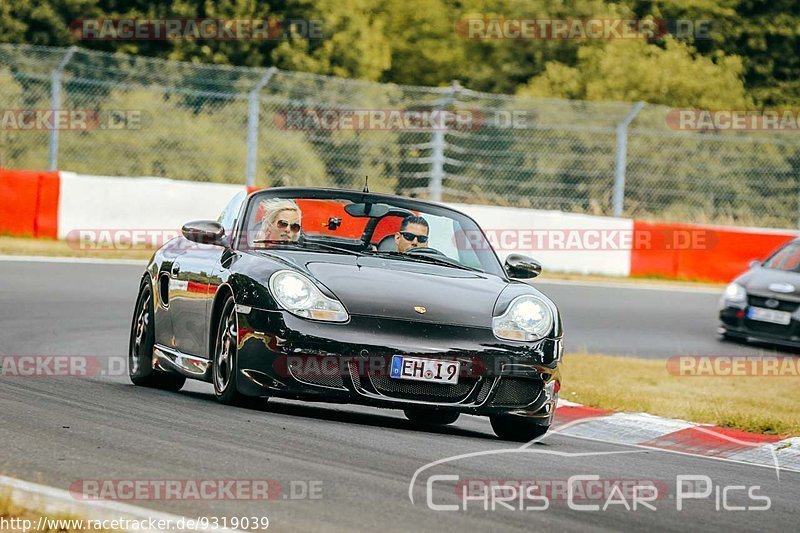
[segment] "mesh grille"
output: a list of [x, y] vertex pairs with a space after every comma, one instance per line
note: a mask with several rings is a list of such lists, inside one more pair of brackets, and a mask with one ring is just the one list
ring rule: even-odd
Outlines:
[[301, 371], [296, 368], [290, 368], [293, 377], [299, 381], [305, 383], [318, 386], [322, 386], [332, 388], [345, 389], [343, 382], [342, 376], [338, 374], [322, 375], [317, 371], [311, 372], [305, 372]]
[[489, 393], [494, 382], [494, 378], [485, 378], [482, 385], [480, 390], [476, 399], [476, 403], [480, 404], [485, 401]]
[[493, 405], [516, 406], [525, 406], [533, 402], [539, 394], [542, 388], [542, 383], [536, 380], [521, 378], [505, 377], [501, 379], [492, 402]]
[[350, 372], [350, 376], [353, 382], [356, 387], [361, 387], [361, 379], [359, 373], [357, 364], [352, 362], [347, 364]]
[[450, 400], [454, 402], [462, 400], [468, 395], [475, 385], [476, 379], [461, 379], [458, 384], [442, 384], [408, 380], [399, 380], [383, 375], [375, 375], [370, 378], [377, 391], [389, 396], [393, 396], [401, 398], [434, 401]]

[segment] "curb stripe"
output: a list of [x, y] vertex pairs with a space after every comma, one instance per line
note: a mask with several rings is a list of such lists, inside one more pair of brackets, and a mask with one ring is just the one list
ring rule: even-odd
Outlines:
[[612, 444], [626, 445], [744, 464], [796, 472], [800, 472], [800, 436], [782, 440], [776, 436], [751, 433], [745, 431], [698, 424], [681, 420], [664, 418], [643, 413], [624, 413], [595, 408], [567, 402], [557, 408], [553, 429], [573, 423], [573, 425], [558, 431], [559, 435]]
[[779, 441], [779, 437], [766, 435], [760, 435], [732, 429], [713, 427], [709, 427], [713, 432], [701, 431], [696, 428], [689, 428], [661, 436], [646, 442], [640, 443], [644, 446], [681, 451], [686, 453], [728, 458], [746, 450], [761, 446], [766, 443], [773, 443]]

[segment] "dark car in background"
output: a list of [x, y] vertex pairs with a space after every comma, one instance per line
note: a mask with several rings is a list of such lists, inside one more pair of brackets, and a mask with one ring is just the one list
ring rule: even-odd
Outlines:
[[763, 262], [754, 261], [749, 270], [738, 277], [728, 286], [720, 300], [720, 309], [719, 316], [721, 323], [718, 333], [724, 338], [767, 343], [800, 348], [800, 239], [795, 239], [781, 247]]
[[[187, 378], [210, 382], [222, 404], [244, 404], [270, 396], [305, 400], [361, 404], [403, 410], [411, 421], [426, 424], [451, 424], [463, 413], [488, 416], [498, 437], [513, 440], [529, 440], [545, 433], [554, 417], [561, 377], [562, 327], [558, 309], [544, 294], [520, 279], [536, 277], [542, 268], [533, 259], [511, 254], [502, 265], [477, 224], [468, 216], [442, 205], [388, 195], [315, 188], [276, 188], [235, 197], [217, 221], [198, 221], [186, 224], [181, 235], [157, 251], [142, 276], [131, 329], [129, 359], [131, 380], [136, 384], [178, 390]], [[403, 221], [409, 217], [428, 226], [428, 237], [403, 232]], [[425, 245], [398, 252], [400, 238]], [[266, 215], [264, 210], [274, 205], [288, 207], [281, 216]]]

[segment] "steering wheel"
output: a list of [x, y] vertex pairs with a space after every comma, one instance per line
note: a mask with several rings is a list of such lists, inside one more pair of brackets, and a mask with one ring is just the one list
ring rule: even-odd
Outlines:
[[442, 256], [446, 257], [446, 255], [442, 252], [437, 249], [428, 247], [416, 247], [407, 249], [405, 253], [409, 255], [435, 256]]

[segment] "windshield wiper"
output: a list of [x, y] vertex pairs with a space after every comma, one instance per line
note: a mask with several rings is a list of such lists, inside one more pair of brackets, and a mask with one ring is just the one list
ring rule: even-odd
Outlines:
[[[341, 253], [344, 253], [352, 255], [361, 256], [362, 254], [356, 251], [341, 247], [310, 241], [296, 241], [277, 239], [258, 239], [253, 241], [253, 244], [271, 244], [289, 246], [301, 248], [314, 248]], [[264, 250], [268, 248], [256, 248]]]
[[377, 251], [375, 252], [371, 252], [377, 255], [388, 255], [392, 257], [414, 261], [420, 261], [435, 264], [454, 267], [465, 270], [480, 272], [480, 270], [475, 268], [464, 265], [446, 256], [424, 255], [410, 254], [402, 252], [392, 251]]

